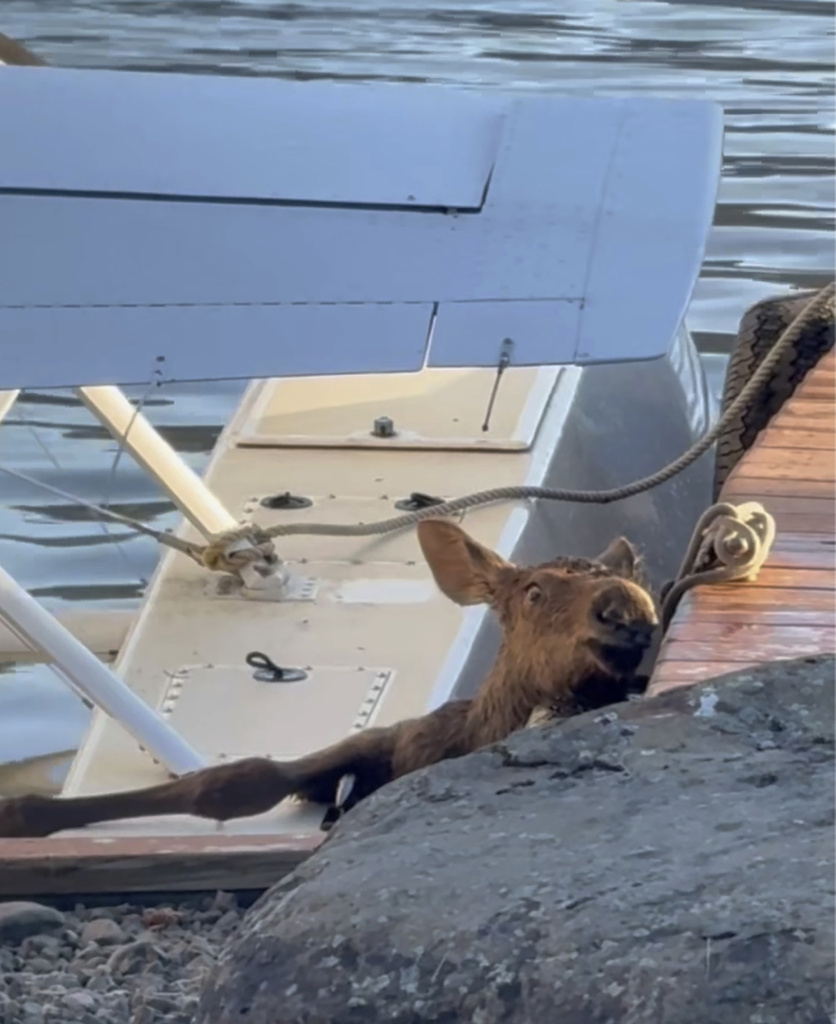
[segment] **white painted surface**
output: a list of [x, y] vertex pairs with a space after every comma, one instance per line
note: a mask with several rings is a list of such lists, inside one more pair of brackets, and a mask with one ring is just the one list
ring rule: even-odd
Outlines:
[[[494, 366], [504, 337], [514, 340], [513, 366], [646, 360], [665, 356], [687, 308], [712, 220], [721, 157], [722, 113], [714, 103], [692, 100], [463, 94], [455, 89], [365, 85], [355, 110], [344, 84], [286, 82], [7, 67], [0, 81], [0, 216], [13, 245], [0, 248], [0, 331], [6, 339], [3, 387], [142, 383], [156, 371], [170, 381], [406, 371], [429, 367]], [[214, 119], [174, 141], [189, 113], [205, 108], [212, 98]], [[287, 136], [262, 132], [266, 117], [287, 126]], [[241, 145], [240, 153], [211, 141], [226, 132]], [[77, 137], [90, 140], [87, 149], [61, 160]], [[409, 158], [416, 147], [433, 160]], [[123, 106], [128, 121], [116, 128]]]

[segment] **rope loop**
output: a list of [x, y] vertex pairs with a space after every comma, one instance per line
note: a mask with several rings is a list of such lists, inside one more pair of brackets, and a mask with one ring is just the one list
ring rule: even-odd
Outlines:
[[775, 520], [758, 502], [747, 502], [737, 506], [727, 503], [717, 503], [705, 511], [698, 521], [676, 578], [662, 590], [661, 628], [666, 631], [684, 594], [694, 586], [743, 580], [754, 581], [767, 558], [776, 534]]
[[275, 564], [278, 559], [271, 539], [263, 537], [263, 530], [255, 524], [242, 524], [237, 527], [222, 532], [214, 536], [210, 542], [199, 550], [199, 564], [209, 570], [236, 575], [240, 575], [241, 570], [252, 564], [261, 563]]

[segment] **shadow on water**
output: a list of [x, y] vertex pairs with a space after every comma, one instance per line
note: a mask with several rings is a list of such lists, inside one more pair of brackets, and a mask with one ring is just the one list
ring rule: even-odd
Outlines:
[[[261, 75], [304, 80], [323, 78], [455, 83], [469, 88], [559, 91], [574, 94], [640, 93], [707, 96], [724, 105], [726, 128], [724, 171], [713, 232], [688, 320], [704, 353], [727, 353], [741, 311], [764, 295], [824, 283], [832, 273], [834, 189], [834, 3], [823, 0], [563, 0], [558, 14], [547, 0], [462, 3], [404, 0], [381, 7], [355, 2], [272, 3], [267, 0], [103, 0], [49, 5], [42, 0], [3, 0], [0, 27], [52, 63], [67, 66]], [[49, 607], [132, 607], [142, 592], [158, 554], [154, 541], [96, 521], [85, 511], [5, 477], [0, 484], [0, 562]], [[177, 521], [171, 505], [126, 457], [111, 474], [115, 445], [71, 395], [52, 392], [26, 395], [0, 430], [0, 461], [97, 503], [107, 497], [117, 509], [165, 529]], [[54, 782], [87, 722], [87, 711], [45, 668], [27, 666], [0, 678], [0, 761], [59, 752], [54, 762], [38, 762], [37, 771]], [[164, 387], [146, 401], [145, 412], [192, 467], [201, 471], [222, 424], [233, 412], [244, 386], [238, 383]], [[716, 387], [723, 361], [706, 359]]]

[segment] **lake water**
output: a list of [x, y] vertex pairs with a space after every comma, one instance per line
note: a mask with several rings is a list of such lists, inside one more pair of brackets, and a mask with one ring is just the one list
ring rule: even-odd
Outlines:
[[[502, 2], [391, 0], [384, 6], [341, 0], [276, 3], [259, 0], [92, 0], [57, 4], [39, 0], [2, 0], [0, 27], [55, 65], [254, 74], [300, 79], [325, 78], [459, 83], [471, 87], [604, 95], [630, 93], [710, 97], [724, 105], [726, 127], [724, 172], [714, 229], [688, 321], [711, 367], [715, 382], [743, 309], [765, 295], [826, 282], [833, 269], [834, 153], [834, 4], [825, 0], [670, 0], [661, 3], [638, 0], [506, 0]], [[84, 511], [0, 476], [0, 562], [49, 607], [135, 607], [156, 561], [155, 543], [92, 521]], [[115, 500], [117, 509], [162, 528], [177, 521], [169, 504], [126, 457], [112, 473], [115, 446], [68, 394], [50, 393], [25, 396], [0, 429], [0, 461], [95, 501]], [[44, 668], [0, 668], [0, 763], [75, 748], [87, 722], [87, 710]], [[164, 388], [155, 393], [145, 412], [195, 468], [201, 469], [222, 424], [236, 408], [240, 385]]]

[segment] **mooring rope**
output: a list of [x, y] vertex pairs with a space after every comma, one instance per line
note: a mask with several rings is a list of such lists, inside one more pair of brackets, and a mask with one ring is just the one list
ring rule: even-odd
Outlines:
[[38, 479], [22, 471], [0, 464], [0, 472], [21, 480], [89, 510], [102, 517], [121, 523], [135, 531], [152, 537], [159, 542], [187, 554], [202, 564], [204, 545], [193, 544], [178, 537], [174, 534], [150, 527], [138, 520], [121, 514]]

